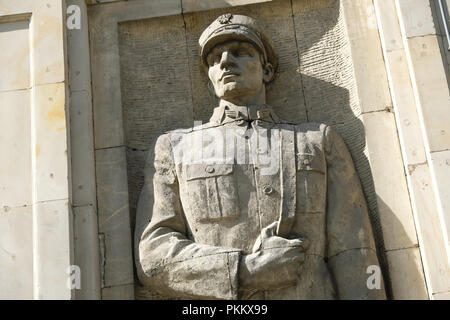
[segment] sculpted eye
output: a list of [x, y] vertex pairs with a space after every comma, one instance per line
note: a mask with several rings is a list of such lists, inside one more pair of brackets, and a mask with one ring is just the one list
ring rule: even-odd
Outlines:
[[220, 61], [220, 55], [216, 53], [212, 53], [207, 56], [207, 62], [209, 66], [212, 66], [218, 64]]
[[217, 54], [216, 53], [213, 57], [213, 64], [215, 65], [219, 63], [220, 63], [221, 57], [221, 55]]
[[236, 52], [236, 56], [244, 57], [245, 56], [251, 56], [250, 52], [245, 48], [238, 48]]

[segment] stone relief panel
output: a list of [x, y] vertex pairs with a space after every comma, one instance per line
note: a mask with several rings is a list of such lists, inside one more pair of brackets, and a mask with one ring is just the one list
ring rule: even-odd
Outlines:
[[[120, 60], [121, 90], [126, 148], [131, 226], [134, 230], [137, 201], [144, 182], [143, 170], [148, 150], [163, 131], [192, 126], [194, 121], [207, 122], [218, 102], [201, 67], [198, 50], [198, 38], [205, 27], [219, 15], [227, 12], [243, 14], [257, 18], [267, 26], [267, 34], [272, 38], [279, 53], [279, 65], [275, 79], [267, 88], [267, 103], [274, 107], [280, 117], [294, 122], [317, 121], [333, 125], [344, 139], [350, 150], [366, 196], [379, 254], [384, 251], [370, 166], [366, 155], [364, 128], [360, 118], [361, 111], [358, 101], [350, 48], [340, 1], [336, 0], [280, 1], [190, 13], [179, 15], [132, 21], [120, 23], [118, 29]], [[149, 297], [147, 292], [137, 285], [136, 298]], [[384, 270], [384, 256], [379, 256], [380, 262]]]

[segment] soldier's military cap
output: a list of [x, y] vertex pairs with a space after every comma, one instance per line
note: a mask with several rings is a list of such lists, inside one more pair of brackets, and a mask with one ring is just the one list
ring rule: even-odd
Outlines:
[[278, 56], [272, 41], [263, 31], [263, 26], [261, 26], [257, 20], [248, 16], [228, 13], [220, 16], [207, 27], [199, 38], [200, 52], [200, 56], [203, 64], [207, 66], [206, 58], [211, 49], [216, 45], [233, 39], [238, 40], [247, 41], [253, 44], [260, 50], [264, 57], [265, 61], [271, 63], [275, 71], [278, 64]]

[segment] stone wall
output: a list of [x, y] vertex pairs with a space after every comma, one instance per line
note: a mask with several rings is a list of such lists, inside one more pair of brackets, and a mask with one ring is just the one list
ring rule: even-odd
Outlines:
[[[387, 81], [373, 7], [370, 1], [358, 5], [345, 1], [326, 0], [316, 1], [286, 1], [268, 1], [242, 6], [232, 6], [221, 4], [195, 5], [188, 1], [182, 7], [179, 14], [157, 14], [152, 18], [137, 10], [145, 7], [141, 1], [91, 6], [91, 49], [93, 56], [94, 115], [95, 119], [99, 159], [104, 159], [103, 153], [112, 153], [111, 147], [120, 148], [126, 155], [127, 181], [131, 230], [134, 228], [137, 199], [143, 183], [143, 168], [148, 148], [159, 134], [170, 129], [192, 126], [194, 121], [207, 121], [217, 102], [207, 85], [207, 77], [199, 65], [197, 40], [202, 30], [217, 16], [226, 12], [237, 12], [253, 16], [266, 24], [268, 34], [273, 38], [280, 55], [280, 64], [276, 79], [268, 88], [267, 99], [281, 117], [296, 121], [318, 121], [334, 125], [348, 145], [360, 176], [369, 206], [379, 254], [389, 294], [401, 298], [405, 292], [391, 290], [386, 251], [417, 247], [417, 241], [403, 168]], [[420, 258], [406, 273], [423, 282], [415, 298], [426, 296]], [[117, 35], [105, 35], [98, 25], [109, 18], [117, 24]], [[107, 81], [114, 76], [114, 92], [109, 91], [117, 99], [111, 100], [105, 95], [112, 87], [105, 87], [98, 81]], [[175, 3], [167, 2], [159, 8], [168, 12], [177, 8]], [[121, 134], [117, 123], [122, 123], [123, 136], [115, 140], [114, 135]], [[100, 71], [112, 65], [121, 69], [105, 72]], [[107, 137], [106, 126], [115, 131], [113, 137]], [[109, 101], [116, 106], [105, 111], [104, 104]], [[97, 171], [97, 184], [103, 187], [102, 178]], [[395, 183], [390, 187], [385, 177], [390, 177]], [[394, 255], [392, 264], [403, 258]], [[99, 73], [103, 73], [102, 80], [94, 80]], [[137, 296], [144, 295], [137, 284]], [[101, 62], [100, 57], [109, 60], [109, 65]], [[372, 145], [372, 150], [367, 147], [368, 140]], [[119, 14], [119, 8], [128, 12]], [[102, 209], [99, 205], [100, 222]], [[373, 170], [377, 173], [374, 181]], [[365, 50], [371, 51], [368, 57]]]
[[[227, 12], [248, 14], [264, 22], [280, 53], [280, 65], [275, 81], [267, 87], [268, 101], [280, 116], [297, 122], [318, 121], [333, 125], [344, 138], [352, 154], [367, 199], [388, 294], [391, 299], [450, 299], [450, 198], [448, 184], [450, 176], [450, 118], [450, 58], [437, 0], [111, 0], [0, 0], [0, 165], [0, 280], [3, 285], [0, 298], [43, 299], [151, 299], [155, 297], [136, 282], [133, 267], [133, 238], [136, 204], [143, 181], [143, 167], [149, 146], [161, 132], [192, 125], [195, 120], [206, 122], [217, 102], [199, 65], [197, 42], [202, 29], [220, 14]], [[81, 29], [66, 30], [66, 8], [72, 4], [80, 8]], [[81, 290], [67, 286], [69, 265], [81, 269]]]
[[73, 262], [72, 224], [70, 174], [68, 117], [65, 116], [69, 106], [67, 90], [68, 86], [65, 44], [65, 3], [59, 0], [40, 1], [26, 0], [12, 2], [1, 0], [0, 5], [0, 187], [0, 299], [72, 299], [74, 291], [67, 284], [67, 270]]

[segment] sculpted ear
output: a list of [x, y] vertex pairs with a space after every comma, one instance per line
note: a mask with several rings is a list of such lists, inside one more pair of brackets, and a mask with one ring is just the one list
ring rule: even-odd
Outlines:
[[266, 63], [263, 67], [263, 79], [264, 83], [268, 83], [269, 82], [273, 79], [274, 75], [274, 68], [271, 63]]

